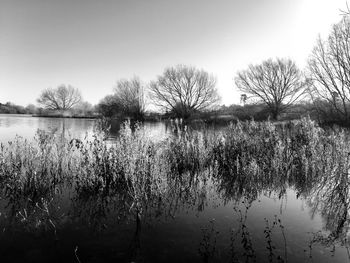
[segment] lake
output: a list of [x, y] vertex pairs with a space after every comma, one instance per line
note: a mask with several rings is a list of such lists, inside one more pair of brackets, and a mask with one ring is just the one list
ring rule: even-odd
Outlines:
[[[170, 175], [166, 182], [167, 186], [154, 199], [147, 199], [146, 205], [141, 207], [142, 213], [134, 213], [135, 208], [128, 200], [129, 192], [122, 194], [124, 187], [116, 194], [94, 194], [67, 186], [55, 189], [55, 194], [47, 200], [40, 199], [31, 205], [32, 199], [24, 199], [3, 197], [0, 202], [0, 228], [2, 232], [0, 236], [0, 257], [6, 262], [195, 262], [350, 262], [349, 249], [349, 191], [336, 189], [327, 181], [311, 184], [307, 181], [297, 181], [298, 177], [282, 178], [274, 181], [268, 176], [252, 177], [250, 181], [228, 175], [214, 174], [209, 169], [196, 176], [182, 176], [174, 178]], [[0, 115], [0, 141], [5, 144], [17, 135], [31, 140], [39, 129], [55, 134], [69, 134], [73, 138], [92, 138], [95, 120], [43, 118], [24, 116]], [[148, 123], [140, 128], [152, 140], [157, 142], [155, 148], [160, 147], [172, 131], [163, 123]], [[115, 127], [108, 140], [112, 142], [120, 135]], [[220, 136], [218, 131], [213, 137]]]
[[[33, 117], [30, 115], [0, 114], [0, 142], [5, 142], [13, 140], [16, 135], [32, 141], [38, 130], [46, 131], [53, 134], [60, 135], [64, 134], [72, 138], [77, 138], [81, 139], [86, 138], [91, 139], [94, 132], [94, 128], [96, 123], [95, 119], [58, 118], [40, 117]], [[164, 123], [158, 122], [149, 122], [143, 125], [144, 133], [149, 137], [157, 140], [164, 138], [170, 129]], [[111, 126], [111, 132], [109, 135], [108, 140], [113, 141], [118, 135], [121, 123], [113, 122]]]

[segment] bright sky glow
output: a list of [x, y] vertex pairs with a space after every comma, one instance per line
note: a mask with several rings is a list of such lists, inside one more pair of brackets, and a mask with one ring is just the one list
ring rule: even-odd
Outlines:
[[202, 68], [214, 74], [218, 79], [217, 85], [222, 98], [222, 104], [239, 103], [239, 92], [235, 89], [233, 80], [237, 71], [245, 68], [251, 63], [258, 63], [270, 57], [288, 57], [294, 59], [299, 66], [303, 68], [319, 34], [326, 37], [332, 25], [341, 19], [340, 9], [346, 9], [346, 0], [172, 0], [114, 0], [0, 0], [0, 102], [4, 103], [10, 101], [20, 105], [35, 104], [41, 90], [63, 84], [69, 84], [81, 90], [85, 100], [95, 104], [106, 95], [112, 93], [113, 87], [118, 79], [138, 76], [146, 83], [162, 73], [165, 67], [182, 63]]

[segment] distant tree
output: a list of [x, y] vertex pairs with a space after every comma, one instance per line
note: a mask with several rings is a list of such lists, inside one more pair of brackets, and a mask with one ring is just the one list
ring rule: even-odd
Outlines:
[[81, 94], [79, 90], [70, 86], [69, 86], [62, 85], [54, 89], [50, 88], [49, 88], [43, 91], [37, 101], [40, 104], [47, 109], [54, 110], [68, 110], [72, 108], [81, 102], [82, 98]]
[[143, 119], [145, 110], [144, 88], [139, 78], [135, 77], [129, 80], [123, 79], [118, 81], [116, 86], [114, 89], [114, 98], [119, 105], [120, 110], [122, 111], [124, 115], [138, 120]]
[[279, 115], [287, 109], [303, 95], [304, 95], [308, 84], [301, 71], [297, 67], [293, 61], [289, 59], [279, 59], [275, 60], [269, 59], [258, 65], [250, 65], [247, 70], [239, 71], [235, 79], [235, 83], [239, 90], [249, 95], [250, 99], [255, 99], [266, 104], [274, 119], [277, 119]]
[[90, 103], [86, 101], [81, 101], [80, 103], [75, 106], [74, 110], [74, 114], [76, 114], [82, 116], [89, 116], [93, 115], [94, 111], [94, 106]]
[[319, 38], [310, 58], [308, 62], [308, 65], [310, 77], [313, 81], [311, 92], [315, 105], [319, 105], [318, 109], [325, 117], [329, 112], [329, 117], [334, 120], [334, 116], [340, 121], [350, 122], [350, 21], [348, 16], [344, 16], [342, 20], [338, 24], [334, 25], [331, 32], [326, 41]]
[[26, 113], [29, 114], [33, 114], [37, 113], [38, 110], [36, 106], [32, 104], [28, 104], [25, 108]]
[[97, 106], [97, 109], [99, 113], [106, 117], [113, 117], [124, 118], [128, 117], [137, 120], [141, 120], [144, 118], [145, 110], [144, 87], [141, 82], [139, 78], [135, 77], [129, 80], [123, 79], [118, 81], [114, 89], [114, 94], [108, 95], [101, 100]]
[[115, 95], [107, 95], [98, 103], [97, 107], [97, 111], [102, 115], [109, 118], [117, 115], [121, 114], [122, 111], [121, 106], [119, 103], [119, 101]]
[[6, 104], [1, 104], [0, 102], [0, 113], [11, 114], [23, 114], [27, 113], [25, 108], [23, 106], [17, 105], [13, 103], [9, 102], [4, 103]]
[[150, 95], [154, 104], [169, 112], [172, 112], [179, 117], [187, 118], [194, 112], [208, 109], [215, 105], [220, 99], [216, 87], [216, 80], [214, 77], [203, 70], [199, 70], [193, 67], [182, 65], [178, 65], [178, 66], [166, 68], [162, 76], [158, 76], [157, 80], [150, 83]]

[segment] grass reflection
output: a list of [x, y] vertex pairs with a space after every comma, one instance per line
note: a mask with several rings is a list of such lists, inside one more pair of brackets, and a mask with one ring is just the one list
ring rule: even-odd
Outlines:
[[[184, 130], [159, 142], [155, 142], [146, 137], [139, 127], [131, 129], [127, 122], [121, 130], [118, 139], [112, 144], [107, 143], [103, 134], [95, 134], [92, 140], [75, 140], [71, 138], [56, 137], [52, 134], [38, 132], [34, 142], [29, 142], [19, 137], [7, 144], [0, 144], [0, 182], [2, 203], [2, 223], [7, 229], [24, 228], [28, 231], [41, 230], [56, 233], [66, 226], [78, 223], [97, 232], [104, 232], [119, 223], [135, 222], [135, 233], [127, 253], [130, 260], [141, 257], [141, 225], [155, 220], [173, 218], [181, 211], [190, 209], [202, 213], [206, 208], [208, 199], [213, 196], [225, 203], [233, 202], [240, 219], [236, 231], [232, 231], [230, 247], [233, 261], [244, 259], [246, 263], [256, 261], [255, 247], [246, 220], [250, 204], [261, 196], [275, 195], [281, 199], [286, 197], [287, 189], [294, 189], [298, 198], [305, 199], [312, 212], [321, 215], [324, 220], [324, 230], [313, 234], [310, 247], [316, 243], [326, 246], [336, 246], [349, 247], [349, 174], [350, 142], [346, 130], [325, 131], [308, 118], [297, 122], [277, 125], [267, 122], [260, 123], [252, 122], [232, 124], [219, 134], [206, 133]], [[263, 233], [267, 246], [269, 261], [287, 262], [287, 238], [280, 218], [267, 221]], [[205, 262], [215, 257], [216, 231], [213, 222], [203, 230], [203, 239], [200, 244], [199, 253]], [[284, 241], [284, 253], [277, 253], [272, 235], [278, 230]], [[239, 210], [238, 204], [245, 201], [245, 211]], [[241, 247], [236, 244], [240, 238]]]

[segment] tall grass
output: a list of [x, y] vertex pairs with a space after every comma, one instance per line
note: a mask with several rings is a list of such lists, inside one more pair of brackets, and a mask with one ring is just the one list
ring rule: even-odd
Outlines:
[[[308, 200], [315, 210], [332, 214], [328, 226], [335, 237], [339, 236], [348, 222], [349, 192], [349, 176], [350, 140], [345, 130], [327, 132], [306, 117], [298, 122], [276, 125], [270, 122], [248, 122], [232, 124], [220, 133], [214, 134], [184, 130], [160, 142], [153, 142], [145, 136], [140, 127], [132, 130], [128, 122], [124, 125], [117, 140], [112, 144], [104, 140], [103, 135], [96, 134], [92, 140], [75, 140], [71, 138], [62, 139], [39, 131], [34, 141], [28, 141], [16, 136], [15, 141], [0, 145], [0, 184], [2, 191], [2, 197], [14, 206], [14, 210], [18, 212], [21, 203], [30, 201], [31, 207], [37, 207], [43, 199], [50, 200], [63, 191], [69, 191], [77, 204], [82, 200], [99, 201], [111, 200], [125, 213], [133, 212], [139, 218], [146, 215], [148, 211], [163, 213], [165, 207], [174, 212], [180, 205], [189, 202], [197, 202], [199, 207], [203, 207], [203, 197], [205, 185], [212, 184], [225, 200], [238, 200], [243, 197], [253, 202], [261, 193], [277, 193], [280, 197], [284, 195], [288, 187], [294, 188], [298, 195], [311, 196]], [[341, 205], [335, 206], [334, 201]], [[340, 217], [346, 219], [341, 222]]]

